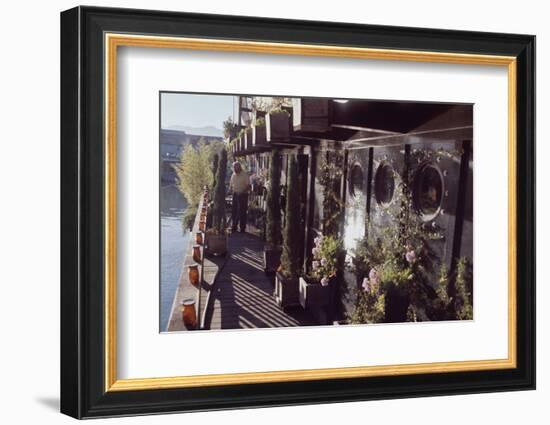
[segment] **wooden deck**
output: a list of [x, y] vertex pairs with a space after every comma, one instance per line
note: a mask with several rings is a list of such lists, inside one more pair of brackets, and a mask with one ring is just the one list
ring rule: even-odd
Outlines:
[[223, 329], [307, 326], [315, 324], [300, 306], [284, 312], [276, 303], [273, 296], [273, 278], [264, 274], [263, 267], [263, 243], [260, 238], [248, 233], [235, 233], [228, 238], [228, 259], [217, 277], [211, 296], [205, 322], [205, 329]]

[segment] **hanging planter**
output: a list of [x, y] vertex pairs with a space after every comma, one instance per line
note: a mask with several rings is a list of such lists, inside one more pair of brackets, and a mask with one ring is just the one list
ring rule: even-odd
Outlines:
[[266, 126], [264, 118], [259, 118], [256, 123], [252, 130], [253, 130], [253, 144], [252, 142], [254, 148], [268, 147], [269, 145], [267, 141], [266, 134]]
[[290, 142], [290, 127], [291, 123], [290, 118], [290, 113], [285, 109], [278, 109], [270, 111], [266, 116], [266, 138], [269, 143], [284, 142]]
[[237, 141], [237, 142], [239, 154], [242, 154], [243, 150], [244, 152], [243, 142], [243, 138], [240, 134]]
[[252, 151], [253, 145], [252, 127], [247, 127], [244, 133], [244, 139], [245, 151], [250, 152], [248, 151]]
[[293, 98], [293, 131], [316, 132], [324, 133], [331, 130], [332, 101], [328, 99], [318, 98]]

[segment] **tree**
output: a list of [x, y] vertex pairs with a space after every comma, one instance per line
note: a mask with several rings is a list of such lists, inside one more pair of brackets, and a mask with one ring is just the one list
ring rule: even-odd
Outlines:
[[298, 164], [295, 156], [291, 156], [289, 163], [287, 191], [286, 190], [285, 225], [283, 235], [283, 247], [281, 259], [281, 271], [286, 278], [294, 278], [298, 277], [300, 266], [300, 239], [301, 235], [300, 230], [300, 194], [298, 174]]
[[201, 138], [195, 147], [191, 144], [187, 144], [180, 156], [179, 162], [173, 166], [178, 178], [177, 186], [180, 191], [185, 197], [190, 206], [198, 206], [201, 194], [205, 185], [213, 187], [214, 176], [212, 166], [215, 157], [224, 146], [223, 142], [215, 139], [209, 140]]
[[190, 143], [186, 146], [181, 154], [179, 162], [173, 166], [178, 177], [177, 187], [185, 197], [190, 206], [198, 206], [201, 194], [205, 185], [211, 186], [213, 177], [210, 165], [211, 146], [208, 146], [205, 141], [200, 141], [195, 149]]
[[231, 117], [228, 117], [223, 123], [223, 132], [224, 136], [227, 140], [231, 140], [235, 138], [239, 130], [238, 131], [238, 126], [236, 125]]
[[227, 151], [223, 148], [220, 153], [220, 159], [217, 167], [216, 184], [214, 187], [213, 210], [213, 228], [219, 233], [223, 233], [225, 224], [225, 207], [226, 187], [225, 183], [227, 166]]
[[281, 162], [281, 156], [278, 149], [273, 149], [271, 153], [269, 175], [269, 187], [267, 197], [266, 226], [266, 243], [274, 247], [281, 245], [281, 217], [280, 194]]

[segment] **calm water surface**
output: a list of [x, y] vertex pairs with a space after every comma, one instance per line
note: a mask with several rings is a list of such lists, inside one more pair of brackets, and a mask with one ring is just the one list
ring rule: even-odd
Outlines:
[[160, 331], [165, 331], [171, 310], [174, 296], [177, 288], [182, 267], [184, 254], [189, 242], [190, 232], [184, 229], [182, 223], [182, 215], [188, 204], [175, 185], [161, 186], [160, 201], [161, 230], [160, 239], [161, 252], [160, 265]]

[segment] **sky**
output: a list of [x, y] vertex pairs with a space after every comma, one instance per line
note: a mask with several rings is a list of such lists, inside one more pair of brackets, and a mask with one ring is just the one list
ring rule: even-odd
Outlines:
[[233, 117], [233, 107], [234, 97], [229, 95], [205, 95], [178, 93], [161, 93], [161, 128], [165, 129], [176, 126], [197, 127], [213, 126], [221, 130], [223, 129], [222, 123], [229, 117]]

